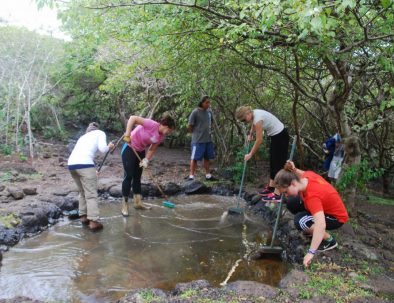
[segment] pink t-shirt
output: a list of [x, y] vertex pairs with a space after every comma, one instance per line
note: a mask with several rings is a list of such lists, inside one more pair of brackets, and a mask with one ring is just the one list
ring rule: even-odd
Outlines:
[[131, 146], [136, 150], [140, 152], [144, 150], [148, 146], [152, 144], [159, 143], [163, 141], [165, 136], [159, 133], [159, 128], [160, 124], [154, 120], [148, 119], [144, 119], [143, 125], [138, 125], [131, 133]]

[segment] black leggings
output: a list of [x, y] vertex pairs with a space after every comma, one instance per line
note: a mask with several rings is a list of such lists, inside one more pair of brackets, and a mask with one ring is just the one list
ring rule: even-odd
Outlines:
[[286, 127], [281, 132], [271, 137], [270, 150], [270, 179], [274, 179], [276, 175], [279, 170], [283, 169], [285, 164], [288, 159], [289, 136]]
[[[141, 181], [142, 169], [139, 165], [140, 161], [139, 160], [132, 149], [127, 145], [122, 151], [122, 159], [124, 170], [124, 178], [122, 184], [122, 193], [123, 197], [129, 197], [131, 189], [131, 182], [132, 184], [133, 194], [141, 194]], [[136, 151], [142, 160], [145, 156], [145, 151], [140, 152]]]

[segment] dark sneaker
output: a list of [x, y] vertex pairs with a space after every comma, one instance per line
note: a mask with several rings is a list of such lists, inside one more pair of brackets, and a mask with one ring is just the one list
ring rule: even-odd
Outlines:
[[279, 202], [280, 200], [280, 195], [278, 195], [274, 193], [271, 193], [269, 194], [265, 197], [262, 198], [262, 201], [265, 202]]
[[323, 240], [317, 250], [317, 251], [321, 252], [330, 250], [338, 246], [337, 241], [336, 243], [335, 239], [333, 239], [330, 241]]
[[209, 177], [211, 178], [206, 177], [206, 179], [205, 177], [206, 181], [218, 181], [218, 179], [213, 176]]
[[266, 196], [272, 193], [273, 193], [274, 190], [271, 186], [270, 188], [268, 184], [266, 187], [265, 187], [257, 193], [258, 195], [262, 196]]
[[194, 177], [187, 176], [186, 178], [185, 176], [185, 180], [189, 181], [193, 181], [194, 179]]

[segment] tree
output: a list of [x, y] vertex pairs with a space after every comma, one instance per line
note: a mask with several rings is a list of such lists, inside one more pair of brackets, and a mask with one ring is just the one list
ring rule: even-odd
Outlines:
[[61, 44], [58, 40], [36, 34], [25, 29], [7, 26], [5, 27], [0, 27], [0, 44], [2, 56], [0, 58], [0, 71], [1, 75], [0, 88], [0, 114], [5, 117], [1, 126], [5, 128], [0, 137], [2, 144], [8, 145], [12, 143], [16, 152], [20, 152], [23, 145], [27, 143], [30, 157], [34, 157], [34, 139], [31, 120], [33, 108], [43, 102], [44, 98], [53, 87], [51, 80], [50, 74], [61, 54]]

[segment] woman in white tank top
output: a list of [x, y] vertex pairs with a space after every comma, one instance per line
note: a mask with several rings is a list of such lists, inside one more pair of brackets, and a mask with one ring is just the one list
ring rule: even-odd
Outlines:
[[[244, 160], [248, 161], [258, 150], [263, 141], [264, 130], [271, 139], [270, 146], [270, 179], [268, 185], [258, 193], [263, 197], [263, 201], [274, 201], [280, 199], [279, 192], [275, 193], [274, 180], [276, 173], [281, 169], [282, 169], [287, 159], [289, 140], [289, 136], [284, 125], [276, 116], [265, 110], [257, 109], [252, 110], [251, 106], [242, 106], [236, 109], [236, 117], [239, 121], [248, 123], [253, 122], [253, 130], [256, 134], [256, 140], [250, 152], [244, 156]], [[251, 140], [251, 136], [249, 136], [249, 140]]]

